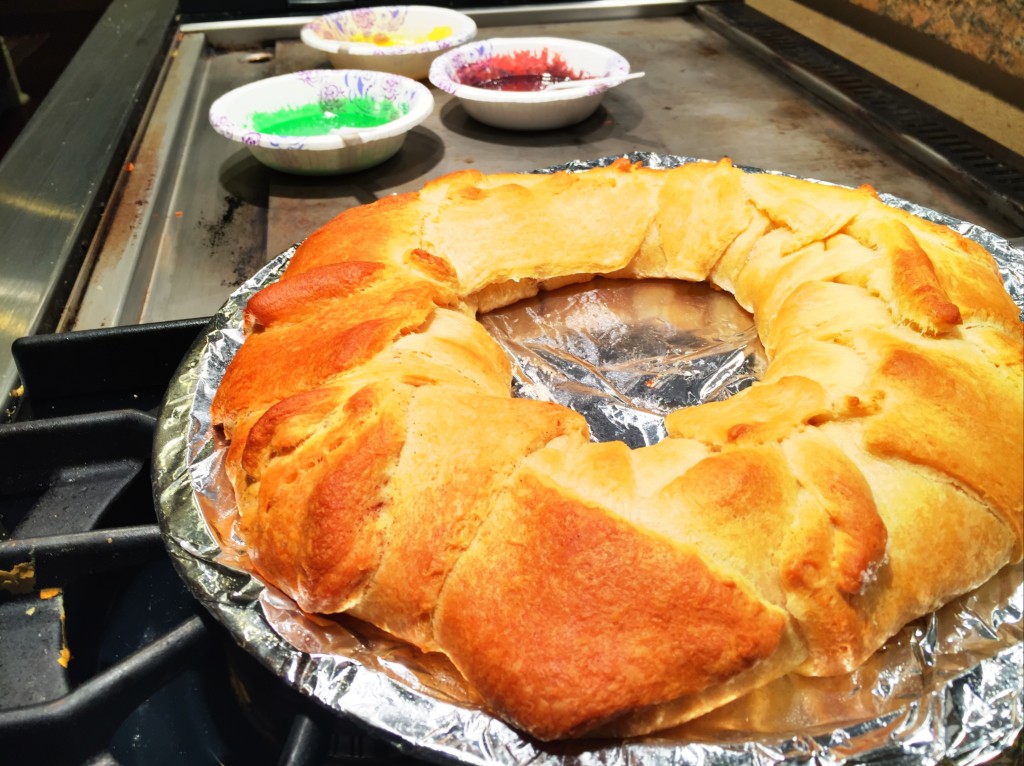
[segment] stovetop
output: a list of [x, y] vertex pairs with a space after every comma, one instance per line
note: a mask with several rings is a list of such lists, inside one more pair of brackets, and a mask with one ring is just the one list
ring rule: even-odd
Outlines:
[[[411, 763], [409, 756], [296, 693], [244, 651], [189, 593], [167, 556], [153, 507], [150, 456], [158, 409], [178, 363], [206, 324], [205, 318], [161, 320], [215, 310], [235, 283], [342, 207], [419, 186], [426, 176], [472, 166], [485, 171], [540, 167], [637, 148], [712, 157], [727, 153], [746, 163], [837, 182], [863, 181], [1010, 236], [1020, 235], [1021, 172], [924, 109], [894, 96], [889, 89], [755, 15], [742, 3], [707, 2], [697, 12], [613, 24], [588, 18], [545, 20], [558, 34], [583, 36], [622, 50], [647, 74], [642, 87], [620, 90], [593, 121], [537, 142], [476, 127], [438, 93], [439, 109], [418, 135], [420, 156], [343, 182], [321, 181], [304, 186], [261, 170], [204, 128], [212, 86], [191, 92], [192, 71], [176, 79], [185, 95], [164, 84], [170, 113], [191, 119], [179, 131], [154, 129], [130, 158], [170, 158], [162, 163], [108, 161], [125, 189], [99, 240], [92, 284], [61, 326], [88, 327], [116, 323], [123, 327], [23, 338], [13, 344], [21, 388], [0, 437], [0, 762], [146, 764]], [[46, 183], [31, 210], [61, 213], [105, 193], [84, 160], [101, 153], [84, 139], [117, 149], [112, 125], [61, 136], [54, 154], [34, 153], [14, 187], [24, 190]], [[175, 37], [170, 75], [189, 64], [218, 87], [311, 63], [293, 35], [275, 40], [272, 59], [243, 57], [213, 24]], [[15, 253], [51, 252], [40, 239], [62, 237], [53, 259], [23, 258], [30, 265], [59, 262], [83, 251], [82, 237], [61, 233], [75, 221], [55, 220], [10, 207]], [[160, 48], [166, 22], [151, 9], [175, 4], [129, 1], [122, 14], [135, 21], [131, 49]], [[139, 263], [156, 263], [155, 277], [138, 286], [126, 278], [122, 303], [110, 299], [119, 274], [147, 274], [127, 257], [134, 252]], [[54, 200], [37, 163], [62, 163], [72, 174]], [[98, 110], [112, 115], [132, 91], [122, 87]], [[22, 329], [15, 321], [0, 329], [0, 338], [55, 325], [48, 321]], [[488, 36], [528, 22], [493, 17]], [[986, 205], [971, 201], [967, 191], [985, 186]], [[114, 72], [82, 72], [122, 86]], [[165, 251], [197, 256], [191, 264], [165, 257]], [[1024, 763], [1019, 739], [1006, 763]], [[0, 357], [4, 394], [10, 365]], [[921, 167], [924, 157], [938, 160], [939, 169]], [[56, 283], [66, 288], [72, 277], [61, 272]], [[1008, 207], [1011, 224], [997, 225]], [[121, 79], [142, 67], [124, 66]], [[100, 215], [89, 206], [81, 220]], [[243, 233], [256, 241], [242, 247]]]
[[7, 763], [72, 764], [238, 764], [411, 763], [400, 751], [299, 696], [242, 650], [192, 597], [170, 562], [156, 521], [150, 477], [150, 456], [160, 403], [177, 365], [207, 321], [196, 319], [19, 339], [13, 349], [25, 387], [17, 421], [0, 429], [0, 643], [0, 752]]

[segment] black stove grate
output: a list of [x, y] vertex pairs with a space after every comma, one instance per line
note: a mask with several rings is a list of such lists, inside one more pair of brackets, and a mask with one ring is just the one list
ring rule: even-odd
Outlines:
[[156, 521], [150, 475], [153, 439], [163, 395], [177, 366], [208, 320], [198, 319], [19, 339], [13, 348], [25, 388], [14, 422], [0, 427], [0, 685], [0, 753], [4, 762], [59, 764], [328, 764], [398, 764], [412, 759], [298, 694], [242, 650], [192, 597], [171, 564]]

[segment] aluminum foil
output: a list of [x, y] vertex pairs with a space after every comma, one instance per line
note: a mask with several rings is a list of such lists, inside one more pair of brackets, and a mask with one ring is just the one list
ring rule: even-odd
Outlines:
[[[192, 592], [244, 647], [292, 687], [424, 759], [472, 764], [652, 765], [751, 766], [790, 763], [982, 764], [996, 758], [1020, 760], [1008, 752], [1024, 726], [1024, 581], [1020, 565], [1008, 567], [980, 588], [906, 627], [853, 674], [828, 680], [787, 676], [693, 722], [640, 739], [547, 743], [532, 741], [479, 708], [458, 673], [439, 655], [424, 655], [377, 630], [347, 618], [303, 615], [287, 597], [253, 577], [235, 527], [236, 514], [221, 464], [225, 446], [210, 424], [209, 407], [224, 370], [242, 341], [242, 311], [250, 296], [280, 276], [295, 248], [280, 255], [232, 295], [185, 358], [166, 397], [156, 436], [153, 477], [159, 518], [171, 557]], [[757, 380], [766, 363], [751, 320], [728, 296], [697, 285], [665, 281], [618, 282], [599, 280], [539, 296], [482, 319], [515, 363], [515, 394], [566, 403], [586, 416], [595, 439], [620, 439], [634, 446], [654, 443], [664, 435], [661, 416], [679, 406], [724, 398]], [[953, 228], [985, 246], [999, 263], [1007, 289], [1024, 314], [1024, 254], [989, 231], [885, 194], [884, 201]], [[639, 153], [629, 157], [655, 167], [672, 167], [695, 159]], [[582, 170], [612, 162], [612, 157], [541, 170]]]

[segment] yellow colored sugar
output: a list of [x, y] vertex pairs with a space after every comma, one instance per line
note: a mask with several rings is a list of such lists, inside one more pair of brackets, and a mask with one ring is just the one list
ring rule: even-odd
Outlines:
[[378, 32], [370, 34], [356, 34], [349, 39], [353, 42], [370, 43], [382, 47], [388, 47], [413, 45], [425, 42], [440, 40], [452, 35], [452, 29], [448, 26], [437, 26], [425, 35], [419, 35], [411, 37], [391, 34], [386, 32]]

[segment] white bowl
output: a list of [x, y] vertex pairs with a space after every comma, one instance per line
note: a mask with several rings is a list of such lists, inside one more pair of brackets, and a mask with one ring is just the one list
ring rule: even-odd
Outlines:
[[[368, 69], [389, 72], [422, 80], [427, 76], [431, 62], [444, 51], [467, 42], [475, 37], [477, 29], [475, 22], [467, 15], [445, 8], [429, 6], [408, 5], [371, 7], [341, 11], [316, 18], [302, 28], [300, 36], [303, 43], [326, 53], [333, 66], [340, 68]], [[383, 35], [392, 44], [378, 44], [372, 41], [376, 35]]]
[[[630, 72], [629, 63], [615, 51], [596, 44], [560, 38], [540, 37], [496, 38], [470, 43], [441, 55], [432, 64], [428, 78], [437, 88], [455, 96], [469, 115], [483, 123], [497, 127], [521, 130], [543, 130], [567, 126], [581, 121], [593, 113], [602, 101], [605, 91], [621, 82]], [[556, 79], [607, 78], [601, 83], [561, 90], [518, 91], [476, 87], [474, 83], [510, 76], [532, 76], [546, 74]]]
[[[372, 71], [323, 69], [305, 71], [264, 79], [238, 88], [218, 98], [209, 110], [209, 121], [217, 132], [248, 147], [258, 160], [269, 167], [286, 172], [311, 175], [353, 172], [379, 164], [392, 156], [402, 147], [408, 131], [426, 119], [433, 111], [434, 99], [428, 88], [419, 82], [397, 75]], [[314, 135], [281, 135], [293, 132], [280, 125], [280, 117], [305, 109], [329, 110], [332, 105], [337, 113], [356, 106], [373, 106], [397, 116], [383, 124], [366, 127], [346, 127], [305, 131]]]

